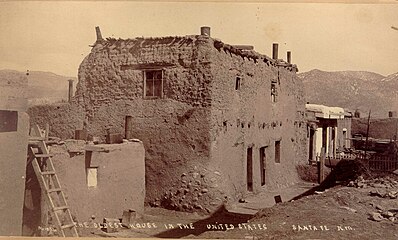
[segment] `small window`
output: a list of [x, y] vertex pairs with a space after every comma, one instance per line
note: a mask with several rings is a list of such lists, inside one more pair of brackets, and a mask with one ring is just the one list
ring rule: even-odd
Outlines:
[[275, 141], [275, 161], [276, 163], [280, 163], [280, 153], [281, 155], [280, 149], [281, 141]]
[[163, 75], [162, 70], [153, 70], [149, 71], [145, 71], [144, 74], [145, 79], [144, 84], [144, 89], [145, 97], [148, 98], [162, 98], [163, 96]]
[[90, 187], [97, 187], [97, 176], [98, 168], [96, 167], [91, 167], [87, 168], [87, 186]]
[[241, 77], [238, 76], [236, 77], [235, 90], [239, 90], [241, 86]]
[[271, 84], [271, 100], [273, 103], [276, 102], [277, 94], [276, 84], [277, 83], [273, 82]]

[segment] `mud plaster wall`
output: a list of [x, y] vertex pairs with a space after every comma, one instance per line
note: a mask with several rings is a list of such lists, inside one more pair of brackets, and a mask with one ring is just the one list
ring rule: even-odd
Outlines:
[[1, 218], [0, 225], [0, 236], [17, 236], [22, 234], [22, 212], [24, 200], [26, 163], [29, 127], [29, 116], [24, 112], [18, 112], [18, 124], [16, 132], [0, 132], [0, 195], [0, 214]]
[[57, 103], [59, 104], [39, 105], [29, 107], [27, 112], [30, 117], [30, 121], [31, 125], [38, 124], [41, 129], [45, 129], [46, 123], [50, 125], [49, 135], [59, 137], [65, 139], [74, 138], [74, 131], [77, 129], [83, 129], [84, 123], [84, 113], [81, 108], [74, 104], [64, 103]]
[[131, 143], [104, 145], [96, 145], [104, 148], [110, 152], [92, 152], [90, 167], [97, 167], [97, 187], [88, 187], [86, 180], [86, 167], [85, 163], [88, 152], [81, 155], [70, 155], [68, 151], [80, 149], [84, 148], [84, 142], [80, 141], [67, 140], [64, 145], [56, 146], [52, 146], [50, 152], [54, 154], [53, 161], [62, 186], [67, 197], [67, 201], [74, 216], [76, 216], [79, 222], [88, 221], [94, 214], [96, 218], [95, 221], [102, 222], [102, 218], [106, 217], [111, 218], [121, 218], [123, 210], [133, 209], [139, 212], [143, 211], [145, 192], [145, 178], [144, 155], [145, 151], [142, 143]]
[[[0, 110], [17, 111], [16, 119], [0, 118], [6, 121], [17, 121], [17, 125], [15, 130], [10, 131], [2, 129], [0, 132], [0, 218], [0, 236], [17, 236], [22, 234], [22, 221], [25, 184], [25, 178], [29, 125], [29, 117], [25, 112], [27, 104], [25, 90], [27, 87], [27, 78], [14, 78], [10, 77], [10, 79], [1, 79], [0, 84]], [[0, 114], [5, 114], [1, 112]]]
[[[168, 207], [177, 208], [194, 208], [186, 205], [196, 196], [176, 193], [182, 188], [187, 190], [189, 182], [181, 178], [194, 168], [197, 174], [205, 170], [209, 156], [209, 107], [211, 100], [208, 85], [211, 78], [205, 53], [202, 49], [202, 40], [200, 36], [170, 37], [154, 39], [109, 40], [96, 45], [82, 63], [79, 69], [79, 83], [77, 87], [76, 98], [81, 107], [85, 108], [88, 132], [94, 136], [104, 137], [107, 128], [112, 133], [124, 133], [125, 117], [132, 116], [133, 122], [132, 128], [128, 129], [133, 138], [137, 138], [143, 141], [146, 151], [146, 173], [147, 201], [157, 205], [172, 205], [167, 203], [170, 199], [165, 200], [164, 195], [179, 195], [178, 200], [174, 205]], [[163, 70], [164, 88], [164, 99], [144, 99], [143, 93], [144, 83], [143, 71], [148, 67]], [[193, 184], [198, 188], [197, 192], [201, 191], [206, 177], [199, 177], [198, 181], [192, 182], [190, 191], [194, 193]], [[208, 202], [204, 196], [202, 202]]]
[[[281, 67], [269, 66], [261, 61], [255, 62], [235, 54], [213, 48], [212, 52], [213, 60], [212, 71], [214, 78], [212, 90], [212, 96], [211, 167], [218, 170], [221, 175], [216, 183], [230, 196], [243, 196], [247, 191], [246, 181], [247, 173], [247, 147], [253, 147], [253, 181], [254, 193], [265, 189], [272, 190], [295, 183], [298, 179], [295, 166], [306, 159], [306, 125], [304, 121], [304, 104], [302, 83], [296, 78], [295, 71], [291, 72]], [[258, 150], [262, 147], [266, 147], [266, 181], [265, 186], [261, 186], [260, 179], [260, 154]], [[281, 163], [275, 163], [275, 141], [281, 141]], [[277, 101], [272, 104], [271, 97], [271, 80], [277, 81]], [[237, 91], [235, 87], [237, 76], [241, 79], [241, 86]]]

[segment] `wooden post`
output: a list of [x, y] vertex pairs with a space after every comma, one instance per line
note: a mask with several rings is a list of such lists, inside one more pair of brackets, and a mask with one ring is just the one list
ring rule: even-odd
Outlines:
[[368, 141], [369, 133], [370, 126], [370, 122], [371, 110], [369, 110], [368, 120], [367, 125], [367, 129], [365, 143], [365, 152], [364, 157], [365, 163], [367, 164], [368, 170], [369, 168], [369, 162], [367, 158]]
[[321, 184], [323, 182], [324, 178], [324, 174], [325, 158], [325, 148], [323, 147], [321, 148], [321, 152], [320, 161], [318, 163], [318, 183]]

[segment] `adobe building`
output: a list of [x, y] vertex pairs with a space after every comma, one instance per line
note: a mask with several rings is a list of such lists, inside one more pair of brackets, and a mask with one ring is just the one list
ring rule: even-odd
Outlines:
[[306, 112], [308, 123], [308, 156], [310, 162], [319, 161], [321, 154], [322, 148], [324, 148], [326, 157], [333, 158], [338, 157], [338, 153], [343, 151], [351, 147], [351, 128], [352, 114], [348, 111], [340, 107], [332, 107], [315, 104], [306, 104]]
[[27, 77], [11, 74], [0, 80], [0, 190], [1, 194], [0, 201], [0, 214], [1, 218], [0, 225], [0, 236], [20, 236], [22, 233], [22, 213], [24, 199], [25, 181], [26, 162], [29, 128], [29, 118], [26, 112], [27, 106], [26, 89], [28, 82]]
[[[126, 142], [119, 144], [88, 144], [81, 140], [65, 140], [63, 145], [50, 145], [50, 151], [55, 168], [72, 215], [78, 226], [93, 221], [98, 224], [103, 222], [103, 218], [119, 219], [125, 210], [133, 210], [139, 214], [143, 213], [145, 193], [145, 163], [144, 158], [145, 151], [142, 142], [136, 140], [132, 142]], [[41, 190], [31, 165], [28, 165], [23, 221], [23, 236], [45, 235], [50, 232], [41, 232], [40, 226], [46, 226], [46, 221], [43, 212], [41, 200]]]
[[[273, 47], [273, 58], [255, 52], [251, 46], [233, 46], [211, 37], [209, 27], [201, 27], [201, 35], [149, 38], [121, 39], [108, 38], [104, 40], [97, 26], [97, 39], [89, 55], [84, 59], [79, 68], [77, 90], [71, 106], [82, 111], [84, 117], [69, 127], [87, 130], [89, 135], [102, 138], [109, 133], [122, 133], [126, 139], [137, 138], [143, 141], [145, 148], [146, 188], [146, 199], [151, 205], [190, 211], [203, 209], [208, 211], [229, 200], [236, 200], [247, 194], [276, 189], [296, 183], [298, 179], [295, 166], [307, 162], [305, 106], [302, 82], [296, 77], [297, 67], [290, 63], [290, 51], [286, 62], [278, 58], [277, 43]], [[68, 130], [54, 134], [60, 136]]]

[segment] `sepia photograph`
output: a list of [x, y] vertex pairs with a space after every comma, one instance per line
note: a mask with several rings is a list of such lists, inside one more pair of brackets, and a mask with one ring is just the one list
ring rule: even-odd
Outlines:
[[312, 1], [204, 1], [0, 1], [0, 239], [56, 239], [60, 238], [175, 239], [398, 239], [398, 0]]

